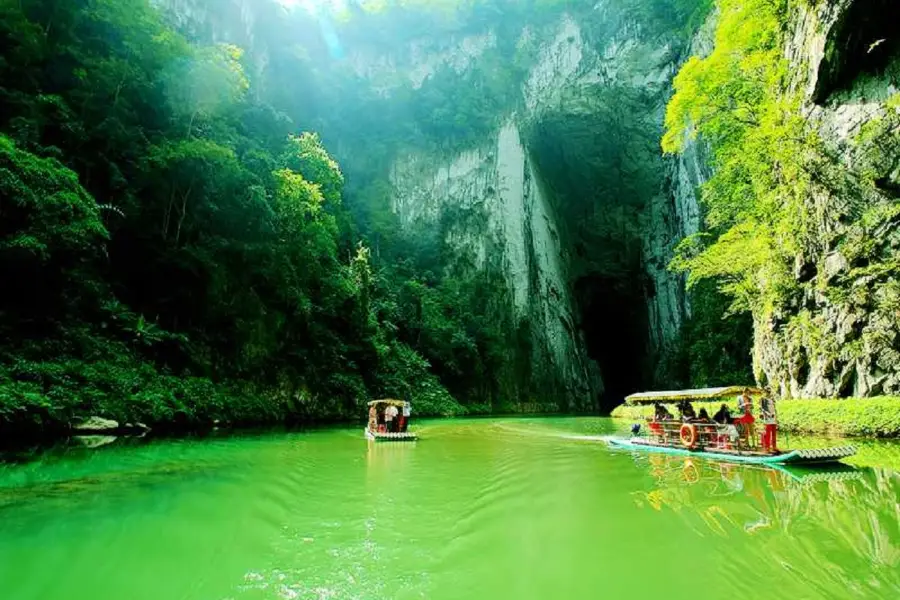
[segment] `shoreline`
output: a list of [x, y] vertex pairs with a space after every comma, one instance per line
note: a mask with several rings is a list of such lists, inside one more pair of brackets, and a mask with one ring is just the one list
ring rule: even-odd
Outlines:
[[[870, 439], [900, 439], [900, 397], [876, 397], [870, 398], [825, 399], [789, 399], [777, 401], [779, 429], [788, 433]], [[611, 418], [643, 422], [645, 418], [652, 415], [653, 405], [640, 406], [621, 404], [611, 412]], [[705, 408], [710, 415], [714, 414], [723, 402], [719, 401], [693, 402], [695, 409]], [[724, 403], [734, 410], [733, 400]]]
[[[20, 432], [6, 430], [0, 438], [0, 453], [9, 454], [36, 448], [49, 448], [82, 437], [112, 436], [119, 439], [156, 439], [202, 437], [278, 429], [291, 430], [310, 430], [338, 426], [354, 426], [358, 420], [341, 415], [330, 415], [313, 418], [308, 415], [291, 417], [224, 420], [220, 421], [168, 422], [154, 422], [143, 435], [125, 434], [120, 431], [75, 431], [71, 423], [57, 422], [52, 427]], [[900, 397], [877, 397], [848, 399], [795, 399], [778, 401], [779, 428], [786, 433], [876, 440], [883, 439], [900, 439]], [[510, 410], [511, 406], [502, 407], [496, 412], [484, 412], [480, 410], [459, 414], [419, 413], [416, 419], [483, 419], [517, 417], [530, 418], [570, 416], [577, 417], [607, 417], [617, 420], [642, 422], [652, 414], [652, 405], [632, 406], [621, 404], [608, 415], [534, 410]], [[694, 402], [695, 409], [705, 408], [712, 415], [722, 402]]]
[[[119, 421], [108, 429], [88, 429], [80, 430], [75, 426], [79, 421], [104, 420], [108, 418], [101, 415], [80, 416], [69, 420], [56, 420], [42, 427], [24, 429], [17, 432], [14, 426], [0, 422], [0, 456], [41, 448], [46, 449], [72, 442], [80, 438], [97, 438], [108, 437], [121, 440], [143, 440], [200, 438], [270, 431], [306, 431], [334, 427], [361, 427], [365, 425], [365, 417], [355, 418], [340, 414], [324, 414], [319, 416], [301, 415], [280, 415], [274, 418], [194, 420], [188, 422], [166, 421], [150, 421], [149, 426], [137, 421], [137, 426]], [[521, 410], [513, 410], [513, 406], [508, 405], [495, 412], [486, 412], [477, 408], [470, 412], [424, 412], [413, 415], [416, 420], [488, 419], [517, 417], [526, 418], [548, 418], [565, 416], [582, 417], [609, 417], [592, 412], [572, 413], [553, 410], [534, 410], [532, 404]]]

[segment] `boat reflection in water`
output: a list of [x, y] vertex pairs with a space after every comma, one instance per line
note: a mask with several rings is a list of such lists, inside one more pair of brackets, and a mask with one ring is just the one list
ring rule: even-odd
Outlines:
[[[652, 489], [632, 492], [636, 506], [676, 514], [700, 537], [728, 538], [736, 558], [730, 562], [736, 572], [750, 568], [756, 560], [781, 561], [784, 568], [820, 594], [813, 597], [833, 597], [837, 588], [847, 592], [843, 597], [876, 598], [900, 598], [900, 473], [885, 469], [860, 469], [842, 465], [806, 470], [796, 468], [738, 465], [656, 454], [634, 455], [635, 460], [647, 468], [653, 480]], [[754, 541], [738, 542], [747, 536], [758, 538]]]

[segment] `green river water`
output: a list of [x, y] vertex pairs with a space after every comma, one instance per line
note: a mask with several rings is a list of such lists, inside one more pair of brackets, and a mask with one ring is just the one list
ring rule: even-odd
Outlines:
[[[0, 463], [0, 600], [454, 599], [458, 598], [513, 599], [647, 598], [686, 599], [899, 599], [900, 590], [900, 445], [865, 443], [853, 470], [808, 473], [730, 466], [683, 458], [612, 451], [596, 440], [577, 437], [606, 434], [624, 425], [596, 417], [425, 422], [418, 427], [423, 439], [414, 444], [376, 444], [363, 441], [361, 428], [180, 440], [51, 452], [25, 463]], [[824, 440], [790, 439], [791, 446], [825, 444]]]

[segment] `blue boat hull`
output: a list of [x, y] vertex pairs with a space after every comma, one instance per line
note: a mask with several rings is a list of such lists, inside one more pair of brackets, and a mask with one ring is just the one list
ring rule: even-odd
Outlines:
[[618, 448], [639, 451], [646, 451], [737, 463], [780, 465], [811, 465], [835, 463], [856, 453], [856, 449], [852, 446], [844, 446], [828, 448], [795, 450], [775, 455], [770, 455], [743, 453], [718, 452], [665, 446], [649, 443], [638, 438], [605, 437], [605, 441], [613, 447]]

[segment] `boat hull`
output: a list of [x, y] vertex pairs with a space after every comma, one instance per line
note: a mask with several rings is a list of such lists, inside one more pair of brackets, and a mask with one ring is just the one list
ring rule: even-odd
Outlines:
[[795, 450], [785, 452], [775, 455], [769, 455], [754, 453], [720, 452], [665, 446], [647, 442], [640, 438], [632, 438], [608, 437], [604, 440], [613, 447], [632, 450], [656, 452], [674, 455], [689, 456], [713, 460], [737, 463], [781, 465], [811, 465], [835, 463], [856, 453], [856, 449], [852, 446], [844, 446], [828, 448]]
[[410, 432], [384, 433], [371, 432], [368, 428], [364, 428], [364, 435], [367, 440], [381, 442], [406, 442], [418, 440], [418, 436], [415, 432]]

